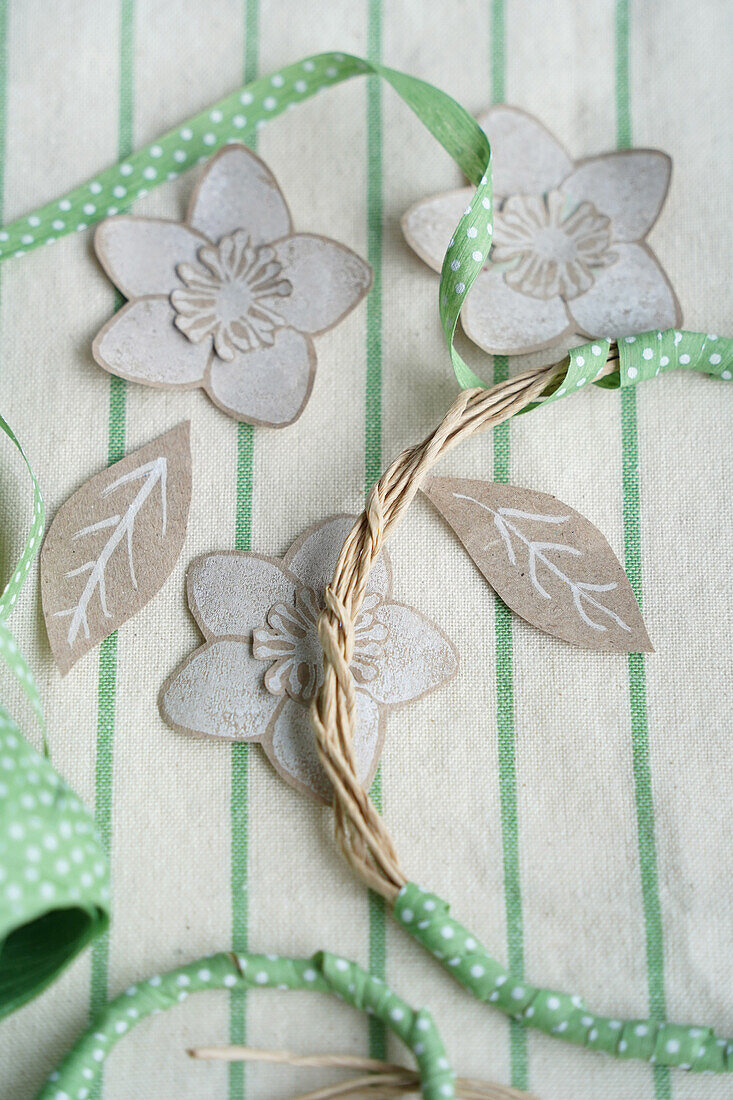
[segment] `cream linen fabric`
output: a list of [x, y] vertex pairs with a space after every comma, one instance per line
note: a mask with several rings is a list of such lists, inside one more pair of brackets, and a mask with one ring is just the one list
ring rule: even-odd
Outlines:
[[[668, 1017], [711, 1025], [733, 1036], [733, 845], [730, 644], [730, 478], [733, 461], [729, 391], [704, 377], [679, 373], [638, 388], [644, 612], [657, 651], [646, 660], [648, 723]], [[237, 426], [198, 392], [166, 393], [128, 385], [126, 447], [132, 449], [191, 417], [195, 493], [184, 551], [168, 584], [119, 634], [112, 782], [113, 926], [109, 943], [110, 996], [136, 979], [232, 943], [230, 746], [176, 735], [157, 717], [156, 690], [199, 639], [182, 597], [184, 568], [197, 553], [234, 546]], [[519, 852], [526, 974], [537, 983], [581, 992], [599, 1012], [646, 1016], [648, 996], [627, 660], [575, 650], [514, 621], [513, 642]], [[454, 910], [502, 960], [507, 956], [498, 752], [494, 601], [482, 578], [437, 515], [421, 499], [394, 540], [395, 595], [437, 621], [461, 649], [462, 667], [452, 684], [390, 717], [383, 763], [385, 816], [408, 874], [451, 900]], [[631, 0], [629, 112], [633, 144], [669, 150], [676, 162], [669, 199], [651, 239], [679, 294], [687, 327], [731, 333], [731, 67], [724, 62], [732, 12], [727, 0]], [[431, 3], [382, 0], [382, 60], [435, 82], [476, 113], [488, 106], [501, 52], [489, 18], [504, 11], [505, 100], [539, 115], [576, 156], [612, 149], [616, 132], [615, 5], [605, 0]], [[113, 310], [114, 292], [95, 262], [86, 232], [0, 268], [0, 407], [28, 450], [52, 514], [67, 496], [106, 463], [110, 379], [90, 358], [91, 338]], [[117, 0], [8, 0], [4, 209], [8, 221], [117, 160], [121, 7]], [[384, 462], [435, 425], [456, 392], [437, 319], [437, 277], [406, 248], [398, 217], [417, 198], [461, 184], [456, 167], [388, 90], [383, 91], [382, 450]], [[253, 746], [247, 809], [249, 945], [255, 950], [302, 954], [323, 947], [368, 962], [368, 898], [333, 847], [328, 811], [287, 788]], [[305, 527], [332, 512], [360, 509], [365, 483], [366, 310], [364, 304], [318, 343], [319, 366], [312, 400], [294, 427], [254, 433], [252, 549], [279, 556]], [[240, 84], [245, 50], [245, 0], [135, 0], [132, 17], [135, 148]], [[260, 131], [257, 145], [282, 185], [299, 229], [326, 233], [367, 255], [367, 84], [357, 80], [325, 94]], [[510, 428], [510, 481], [558, 495], [597, 523], [623, 560], [621, 411], [619, 394], [593, 390], [522, 418]], [[117, 1048], [107, 1067], [104, 1099], [228, 1097], [227, 1068], [188, 1061], [186, 1046], [228, 1041], [227, 996], [211, 993], [147, 1023]], [[397, 992], [432, 1009], [460, 1074], [510, 1080], [509, 1023], [471, 999], [391, 921], [387, 922], [386, 973]], [[91, 653], [62, 681], [51, 661], [34, 581], [11, 622], [40, 680], [55, 765], [90, 805], [94, 805], [99, 657]], [[6, 1100], [28, 1100], [88, 1021], [91, 963], [88, 951], [51, 990], [0, 1026], [0, 1091]], [[260, 21], [256, 52], [261, 73], [323, 49], [368, 50], [367, 0], [249, 0]], [[531, 1034], [527, 1049], [529, 1086], [541, 1100], [651, 1100], [656, 1090], [650, 1067], [613, 1061]], [[367, 1019], [325, 999], [264, 992], [249, 997], [246, 1037], [252, 1046], [366, 1052]], [[252, 1067], [245, 1094], [279, 1100], [318, 1083], [313, 1072]], [[2, 456], [3, 545], [10, 558], [26, 488], [5, 447]], [[733, 1095], [732, 1080], [674, 1074], [658, 1095], [683, 1100], [722, 1100]], [[459, 448], [438, 472], [471, 478], [492, 476], [492, 438], [487, 435]], [[194, 182], [193, 172], [137, 203], [136, 212], [179, 219]], [[33, 730], [30, 713], [3, 675], [3, 694], [26, 731]]]

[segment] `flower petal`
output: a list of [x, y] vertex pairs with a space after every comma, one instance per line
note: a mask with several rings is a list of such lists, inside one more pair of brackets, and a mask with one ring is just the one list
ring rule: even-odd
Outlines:
[[672, 162], [669, 156], [657, 150], [645, 149], [631, 149], [589, 158], [581, 162], [562, 184], [560, 190], [575, 202], [590, 201], [598, 211], [611, 219], [613, 239], [617, 241], [637, 241], [643, 238], [654, 224], [665, 200], [670, 180]]
[[555, 189], [573, 168], [573, 162], [564, 149], [542, 123], [528, 113], [513, 107], [498, 105], [479, 116], [477, 120], [489, 139], [492, 151], [493, 190], [496, 196], [508, 196], [514, 194], [539, 194]]
[[[290, 548], [282, 563], [304, 586], [312, 589], [320, 598], [326, 585], [330, 583], [342, 546], [357, 517], [348, 515], [338, 515], [327, 519], [306, 530]], [[383, 550], [379, 555], [370, 574], [365, 594], [376, 594], [387, 600], [391, 591], [391, 564], [387, 552]]]
[[315, 350], [310, 339], [291, 329], [281, 329], [275, 335], [273, 344], [244, 352], [235, 352], [233, 360], [225, 362], [215, 355], [211, 356], [205, 379], [205, 387], [216, 404], [235, 419], [275, 427], [284, 427], [294, 422], [301, 414], [310, 396], [315, 374], [316, 362]]
[[619, 244], [613, 247], [618, 256], [617, 262], [607, 268], [594, 269], [595, 283], [587, 292], [569, 303], [568, 308], [579, 329], [590, 336], [613, 337], [675, 327], [681, 325], [681, 310], [674, 292], [656, 258], [647, 246], [639, 244]]
[[301, 332], [315, 334], [334, 326], [362, 300], [372, 283], [372, 268], [352, 250], [336, 242], [317, 235], [295, 234], [272, 244], [276, 258], [283, 266], [282, 277], [292, 285], [292, 293], [277, 299], [276, 309], [289, 325]]
[[[278, 710], [271, 722], [267, 737], [263, 742], [263, 748], [276, 769], [286, 781], [297, 789], [330, 802], [332, 796], [330, 783], [320, 762], [307, 708], [300, 703], [288, 698]], [[354, 742], [358, 778], [365, 787], [370, 786], [377, 766], [383, 743], [384, 727], [377, 704], [361, 691], [356, 691], [358, 719]]]
[[176, 222], [120, 215], [105, 220], [97, 227], [94, 237], [95, 251], [107, 275], [127, 298], [140, 297], [146, 295], [166, 295], [183, 284], [176, 274], [176, 266], [182, 262], [195, 262], [199, 247], [208, 244], [207, 239], [187, 226]]
[[536, 351], [554, 344], [573, 330], [563, 301], [558, 297], [545, 300], [529, 297], [514, 290], [506, 284], [503, 272], [496, 267], [491, 267], [479, 275], [464, 305], [461, 315], [462, 326], [468, 338], [489, 353], [513, 355]]
[[249, 641], [252, 630], [265, 624], [268, 611], [278, 602], [293, 606], [297, 584], [273, 559], [250, 553], [232, 551], [204, 555], [193, 560], [188, 569], [186, 577], [187, 599], [192, 612], [202, 632], [207, 638], [228, 635], [238, 635]]
[[227, 145], [212, 158], [199, 181], [190, 202], [187, 219], [190, 225], [216, 243], [223, 237], [241, 229], [249, 233], [252, 246], [257, 247], [288, 235], [292, 230], [291, 218], [286, 202], [272, 173], [262, 160], [244, 145]]
[[246, 643], [236, 639], [224, 639], [208, 643], [194, 652], [164, 683], [159, 696], [160, 713], [166, 723], [181, 732], [237, 740], [252, 740], [264, 736], [278, 702], [263, 686], [263, 665], [253, 658]]
[[401, 220], [401, 229], [408, 244], [424, 262], [434, 270], [440, 273], [445, 254], [452, 236], [461, 217], [473, 198], [474, 188], [468, 187], [435, 195], [417, 202], [406, 211]]
[[378, 609], [377, 616], [388, 628], [388, 637], [384, 647], [384, 656], [379, 659], [377, 676], [362, 687], [378, 703], [389, 705], [401, 704], [421, 697], [453, 677], [458, 669], [458, 655], [451, 642], [437, 626], [412, 608], [396, 603], [388, 603]]
[[164, 388], [190, 388], [201, 384], [209, 354], [209, 342], [196, 344], [188, 340], [174, 325], [175, 312], [166, 297], [148, 297], [131, 301], [115, 314], [98, 333], [92, 345], [92, 354], [99, 365], [117, 376], [148, 385]]

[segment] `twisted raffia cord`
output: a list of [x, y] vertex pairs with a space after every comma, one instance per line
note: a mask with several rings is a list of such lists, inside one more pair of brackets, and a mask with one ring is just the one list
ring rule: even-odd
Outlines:
[[[567, 374], [568, 358], [559, 363], [529, 370], [487, 389], [477, 388], [461, 392], [438, 427], [420, 444], [405, 451], [392, 463], [371, 490], [365, 508], [344, 542], [331, 583], [325, 591], [325, 608], [319, 620], [319, 634], [324, 656], [324, 681], [310, 709], [320, 760], [333, 786], [336, 838], [348, 862], [368, 887], [385, 897], [391, 905], [407, 880], [400, 867], [393, 841], [357, 774], [353, 745], [357, 719], [355, 689], [350, 669], [354, 646], [354, 630], [370, 572], [389, 535], [401, 520], [428, 473], [444, 454], [468, 437], [495, 426], [527, 408]], [[598, 378], [611, 374], [618, 367], [618, 349], [614, 343]]]
[[[298, 1096], [294, 1100], [332, 1100], [336, 1098], [372, 1095], [372, 1090], [378, 1090], [378, 1097], [402, 1097], [419, 1092], [420, 1080], [418, 1072], [402, 1065], [359, 1056], [336, 1054], [301, 1055], [286, 1051], [270, 1051], [232, 1045], [197, 1048], [187, 1051], [192, 1058], [230, 1062], [262, 1062], [296, 1067], [329, 1069], [336, 1068], [360, 1071], [362, 1076], [313, 1090]], [[455, 1081], [455, 1096], [461, 1100], [532, 1100], [531, 1094], [503, 1085], [474, 1079], [457, 1077]]]

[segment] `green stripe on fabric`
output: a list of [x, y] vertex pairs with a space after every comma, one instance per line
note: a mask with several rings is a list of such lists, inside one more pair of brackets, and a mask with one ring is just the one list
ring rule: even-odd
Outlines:
[[[365, 445], [365, 482], [367, 493], [380, 475], [382, 459], [382, 229], [383, 211], [382, 188], [382, 135], [381, 80], [373, 75], [367, 82], [367, 143], [368, 165], [367, 190], [367, 258], [373, 270], [373, 285], [367, 300]], [[381, 59], [381, 0], [369, 0], [368, 60], [379, 63]]]
[[[115, 632], [101, 642], [99, 656], [95, 780], [95, 820], [107, 858], [111, 862], [112, 844], [113, 763], [117, 678], [117, 633]], [[134, 0], [120, 0], [119, 19], [118, 157], [123, 158], [133, 151], [134, 25]], [[112, 375], [109, 381], [107, 460], [109, 466], [124, 457], [126, 430], [126, 382]], [[109, 932], [93, 945], [91, 966], [90, 1015], [95, 1016], [108, 1001], [109, 952]], [[124, 298], [116, 291], [113, 306], [117, 311], [124, 303]], [[94, 1097], [102, 1096], [102, 1082], [95, 1087]]]
[[[506, 928], [507, 932], [508, 967], [518, 978], [524, 975], [524, 938], [519, 853], [515, 740], [513, 634], [512, 615], [506, 605], [496, 596], [495, 601], [495, 642], [499, 779]], [[520, 1023], [513, 1020], [509, 1023], [511, 1082], [516, 1089], [528, 1089], [528, 1034]], [[510, 448], [508, 422], [494, 428], [494, 450], [493, 477], [496, 482], [507, 483], [509, 479]], [[508, 377], [508, 359], [504, 356], [494, 356], [494, 382], [500, 382]]]
[[[115, 720], [117, 656], [117, 633], [114, 632], [102, 641], [100, 648], [98, 671], [96, 750], [95, 777], [95, 822], [107, 860], [111, 855], [113, 760], [113, 744]], [[94, 1017], [103, 1009], [109, 999], [108, 992], [109, 933], [107, 932], [94, 942], [92, 951], [91, 974], [90, 1016]]]
[[[250, 745], [244, 742], [232, 744], [231, 768], [230, 825], [231, 840], [230, 869], [232, 948], [237, 953], [247, 952], [249, 943], [249, 898], [248, 894]], [[235, 550], [248, 553], [252, 547], [252, 520], [254, 444], [254, 426], [240, 422], [237, 426]], [[243, 83], [256, 79], [259, 66], [259, 0], [243, 0], [244, 34]], [[237, 988], [230, 993], [230, 1043], [245, 1045], [247, 1029], [247, 990]], [[229, 1100], [239, 1100], [246, 1095], [246, 1063], [232, 1063], [229, 1068], [228, 1088]], [[256, 148], [256, 128], [245, 131], [245, 141], [252, 148]]]
[[[513, 974], [522, 977], [524, 973], [524, 933], [520, 875], [515, 732], [513, 633], [512, 615], [506, 605], [496, 596], [495, 603], [495, 648], [497, 701], [496, 720], [498, 744], [499, 784], [508, 965]], [[505, 100], [506, 73], [506, 28], [504, 0], [492, 0], [490, 11], [491, 96], [494, 104]], [[517, 1089], [528, 1089], [528, 1033], [517, 1021], [511, 1020], [509, 1026], [511, 1084]], [[507, 421], [494, 429], [493, 438], [494, 445], [493, 476], [495, 481], [505, 483], [509, 481], [510, 447], [510, 427]], [[494, 383], [505, 380], [509, 374], [509, 359], [505, 356], [494, 356]]]
[[[382, 462], [382, 228], [383, 224], [382, 121], [381, 81], [376, 77], [369, 77], [367, 83], [367, 258], [373, 270], [373, 286], [367, 299], [366, 334], [365, 435], [364, 469], [366, 493], [380, 477]], [[385, 900], [371, 891], [368, 900], [369, 928], [368, 958], [370, 972], [383, 979], [386, 975], [387, 941]], [[381, 60], [382, 28], [382, 0], [369, 0], [367, 58], [378, 64]], [[369, 1017], [369, 1057], [385, 1060], [387, 1056], [387, 1029], [377, 1017]], [[377, 772], [370, 794], [380, 815], [384, 807], [382, 767]]]
[[617, 0], [615, 16], [615, 31], [616, 51], [615, 55], [616, 121], [616, 145], [618, 149], [628, 149], [631, 144], [630, 86], [629, 73], [629, 0]]
[[505, 74], [506, 70], [505, 61], [505, 15], [504, 0], [492, 0], [490, 11], [491, 65], [491, 95], [492, 103], [502, 103], [505, 98]]
[[4, 221], [4, 190], [5, 168], [6, 128], [7, 114], [7, 74], [8, 70], [7, 53], [8, 5], [8, 0], [0, 0], [0, 221]]
[[[641, 653], [628, 655], [630, 717], [640, 870], [645, 927], [648, 996], [650, 1017], [663, 1021], [666, 1016], [663, 921], [659, 894], [645, 674], [645, 655]], [[625, 568], [638, 603], [642, 606], [642, 560], [640, 506], [640, 480], [636, 388], [627, 387], [621, 390], [622, 476]], [[629, 148], [632, 142], [629, 62], [630, 42], [629, 0], [617, 0], [615, 17], [616, 49], [616, 140], [618, 148]], [[671, 1080], [668, 1067], [655, 1066], [653, 1070], [656, 1100], [670, 1100]]]

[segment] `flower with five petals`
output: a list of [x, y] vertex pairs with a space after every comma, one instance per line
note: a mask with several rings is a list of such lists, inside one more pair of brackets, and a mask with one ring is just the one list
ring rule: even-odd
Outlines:
[[311, 337], [334, 326], [362, 299], [371, 284], [371, 267], [352, 251], [338, 243], [316, 235], [294, 233], [288, 207], [269, 168], [245, 146], [232, 143], [213, 157], [195, 189], [184, 224], [158, 219], [117, 216], [102, 222], [95, 234], [95, 250], [108, 276], [130, 301], [100, 331], [92, 344], [96, 362], [115, 375], [159, 388], [204, 388], [218, 406], [237, 420], [283, 428], [299, 417], [309, 399], [317, 361]]
[[[660, 264], [644, 239], [657, 219], [667, 193], [671, 169], [670, 157], [654, 149], [635, 149], [613, 152], [574, 162], [542, 124], [521, 110], [500, 104], [478, 118], [491, 143], [494, 198], [493, 243], [489, 258], [477, 277], [460, 315], [467, 337], [488, 353], [514, 355], [540, 351], [547, 362], [590, 337], [613, 337], [681, 325], [680, 305]], [[475, 192], [469, 187], [433, 196], [414, 204], [402, 218], [403, 233], [411, 247], [433, 270], [440, 271], [451, 234]]]
[[[331, 787], [319, 760], [307, 709], [322, 681], [322, 655], [317, 630], [325, 586], [330, 582], [338, 555], [355, 517], [337, 516], [308, 529], [280, 561], [248, 552], [219, 552], [194, 559], [187, 573], [187, 600], [206, 641], [166, 681], [159, 696], [161, 715], [171, 727], [185, 733], [261, 743], [272, 764], [291, 785], [328, 801]], [[355, 626], [355, 642], [351, 668], [355, 684], [358, 718], [354, 744], [359, 780], [368, 787], [379, 763], [388, 711], [419, 698], [448, 680], [457, 672], [457, 653], [441, 629], [413, 609], [392, 599], [391, 564], [383, 550], [369, 577], [364, 601]]]

